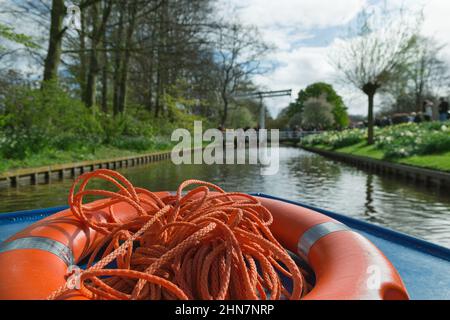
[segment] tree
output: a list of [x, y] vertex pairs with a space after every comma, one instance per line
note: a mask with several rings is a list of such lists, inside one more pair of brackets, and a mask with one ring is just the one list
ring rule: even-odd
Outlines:
[[386, 111], [398, 113], [421, 112], [425, 100], [432, 100], [438, 96], [450, 78], [447, 65], [440, 56], [444, 46], [437, 43], [434, 39], [421, 36], [422, 37], [418, 37], [416, 45], [413, 50], [414, 53], [410, 63], [404, 67], [406, 67], [403, 77], [396, 82], [392, 84], [385, 90], [387, 94], [384, 99]]
[[103, 43], [102, 43], [105, 33], [106, 25], [110, 16], [113, 4], [112, 0], [103, 1], [104, 7], [100, 16], [100, 2], [94, 3], [91, 7], [91, 13], [92, 31], [90, 35], [91, 43], [88, 72], [87, 76], [86, 87], [84, 90], [83, 100], [87, 107], [92, 107], [96, 101], [96, 96], [97, 78], [100, 71], [99, 56], [98, 52]]
[[334, 123], [337, 128], [343, 128], [347, 127], [349, 123], [349, 119], [346, 107], [341, 96], [337, 94], [332, 85], [323, 82], [319, 82], [310, 85], [306, 88], [298, 93], [298, 97], [296, 101], [288, 107], [288, 113], [292, 118], [297, 114], [301, 115], [304, 109], [305, 104], [309, 99], [314, 98], [318, 98], [324, 96], [327, 102], [331, 104], [333, 108], [332, 111], [334, 118]]
[[57, 78], [58, 68], [60, 63], [62, 46], [62, 40], [66, 29], [63, 25], [63, 22], [66, 11], [66, 8], [64, 4], [64, 0], [53, 0], [51, 8], [51, 20], [50, 31], [47, 54], [45, 60], [43, 80], [48, 81]]
[[221, 119], [221, 124], [225, 126], [228, 116], [228, 111], [230, 100], [240, 86], [248, 85], [249, 77], [264, 72], [261, 63], [261, 58], [270, 50], [269, 46], [262, 41], [258, 32], [254, 27], [249, 27], [236, 23], [220, 26], [214, 44], [217, 59], [216, 62], [218, 66], [218, 77], [220, 85], [220, 94], [223, 104]]
[[363, 92], [368, 98], [368, 145], [374, 144], [374, 96], [380, 89], [384, 89], [401, 77], [411, 60], [417, 39], [416, 35], [420, 24], [418, 16], [407, 13], [402, 9], [394, 11], [370, 12], [365, 11], [360, 15], [355, 31], [351, 33], [351, 38], [338, 42], [331, 58], [334, 65], [339, 72], [342, 80], [352, 85]]
[[322, 96], [318, 98], [309, 98], [304, 104], [304, 109], [302, 113], [302, 125], [307, 128], [312, 129], [326, 129], [332, 127], [334, 123], [334, 117], [332, 111], [333, 107], [327, 100], [325, 96]]
[[[79, 6], [79, 29], [67, 28], [65, 24], [68, 2], [60, 0], [5, 0], [10, 3], [8, 9], [17, 17], [25, 16], [27, 21], [33, 21], [36, 28], [42, 28], [42, 41], [47, 48], [39, 52], [39, 62], [44, 62], [44, 80], [56, 80], [69, 91], [72, 97], [80, 98], [88, 108], [99, 103], [105, 113], [112, 112], [116, 115], [125, 114], [147, 119], [159, 117], [173, 120], [173, 109], [167, 105], [167, 96], [182, 98], [174, 89], [181, 83], [183, 88], [182, 99], [196, 102], [191, 111], [194, 116], [201, 115], [217, 123], [227, 119], [231, 110], [230, 103], [236, 90], [253, 90], [252, 75], [262, 72], [261, 55], [266, 52], [267, 46], [261, 41], [256, 28], [243, 26], [238, 21], [223, 23], [217, 20], [215, 0], [77, 0], [72, 2]], [[253, 114], [253, 108], [246, 108]]]

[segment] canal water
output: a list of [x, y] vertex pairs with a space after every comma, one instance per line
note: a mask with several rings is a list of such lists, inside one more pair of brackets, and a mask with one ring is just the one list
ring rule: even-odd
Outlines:
[[[280, 147], [280, 167], [277, 175], [267, 176], [261, 175], [261, 168], [257, 165], [175, 165], [170, 161], [155, 163], [137, 167], [120, 169], [120, 171], [137, 186], [147, 188], [153, 191], [166, 190], [175, 190], [182, 181], [193, 178], [216, 183], [227, 191], [260, 192], [298, 201], [388, 227], [450, 248], [450, 191], [436, 188], [421, 186], [414, 183], [369, 173], [352, 166], [330, 160], [318, 155], [296, 148]], [[25, 186], [0, 190], [0, 212], [6, 212], [63, 205], [67, 204], [67, 195], [73, 180], [64, 180], [47, 185]]]

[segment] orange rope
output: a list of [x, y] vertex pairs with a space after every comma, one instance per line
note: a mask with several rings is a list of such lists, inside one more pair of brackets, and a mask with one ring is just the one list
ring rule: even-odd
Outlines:
[[[244, 300], [269, 299], [299, 299], [306, 293], [308, 286], [299, 268], [271, 233], [268, 227], [272, 222], [272, 215], [255, 197], [240, 193], [227, 193], [213, 184], [197, 180], [189, 180], [180, 185], [175, 195], [161, 199], [150, 191], [133, 187], [129, 181], [117, 172], [103, 169], [84, 174], [77, 179], [70, 191], [69, 204], [74, 215], [86, 225], [105, 235], [104, 239], [93, 249], [86, 270], [82, 271], [80, 293], [90, 299], [229, 299]], [[113, 208], [118, 202], [126, 202], [136, 210], [136, 218], [126, 222], [118, 221]], [[119, 188], [117, 192], [86, 189], [88, 182], [95, 178], [104, 180]], [[86, 196], [105, 196], [104, 201], [96, 204], [82, 204]], [[51, 295], [48, 299], [56, 299], [69, 290], [66, 284]], [[292, 279], [292, 289], [290, 293], [283, 285], [280, 274]], [[109, 207], [109, 216], [102, 220], [96, 217], [95, 212]], [[197, 187], [183, 195], [185, 189], [193, 185]], [[98, 262], [93, 264], [102, 249], [103, 253]], [[113, 262], [117, 265], [113, 268], [109, 265]]]

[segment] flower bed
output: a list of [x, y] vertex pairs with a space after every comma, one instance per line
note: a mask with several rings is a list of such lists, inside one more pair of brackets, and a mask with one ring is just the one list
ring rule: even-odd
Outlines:
[[[375, 128], [375, 144], [374, 148], [383, 152], [385, 159], [400, 159], [409, 157], [442, 153], [450, 151], [450, 122], [443, 123], [439, 122], [431, 122], [420, 124], [404, 124], [382, 128]], [[338, 132], [328, 132], [308, 137], [302, 141], [302, 145], [311, 147], [324, 146], [331, 150], [334, 150], [362, 143], [367, 139], [366, 130], [355, 129]]]

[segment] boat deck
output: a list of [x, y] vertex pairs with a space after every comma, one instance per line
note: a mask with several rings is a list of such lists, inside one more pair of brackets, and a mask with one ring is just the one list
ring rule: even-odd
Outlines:
[[[438, 246], [416, 238], [346, 216], [317, 208], [308, 205], [263, 194], [255, 194], [255, 195], [287, 202], [317, 211], [341, 222], [370, 239], [387, 257], [398, 270], [407, 288], [411, 298], [415, 300], [426, 300], [430, 299], [441, 300], [450, 300], [450, 249]], [[0, 243], [12, 235], [44, 217], [63, 210], [68, 207], [58, 207], [46, 209], [0, 214]]]

